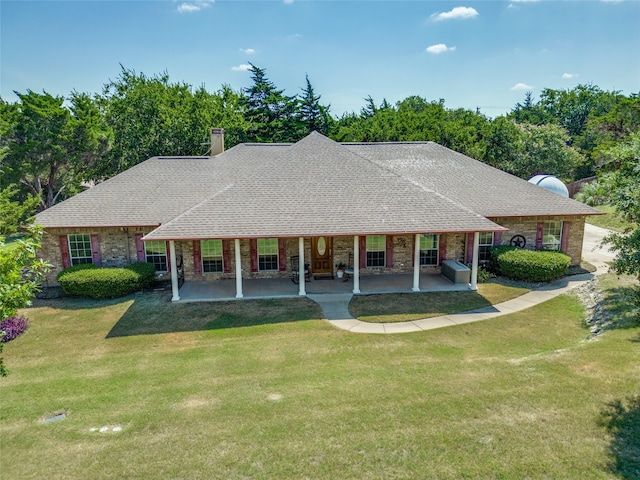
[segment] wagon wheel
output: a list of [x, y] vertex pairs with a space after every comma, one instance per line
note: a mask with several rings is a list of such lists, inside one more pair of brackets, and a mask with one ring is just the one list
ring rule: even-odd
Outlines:
[[516, 235], [511, 238], [509, 245], [518, 247], [519, 248], [524, 248], [526, 245], [526, 240], [524, 236], [520, 235]]

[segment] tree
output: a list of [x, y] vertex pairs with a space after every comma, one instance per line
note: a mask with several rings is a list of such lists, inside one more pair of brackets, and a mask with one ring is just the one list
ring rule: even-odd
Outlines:
[[297, 120], [296, 116], [298, 107], [296, 97], [285, 96], [284, 90], [278, 90], [273, 82], [267, 78], [265, 69], [256, 66], [250, 63], [251, 78], [253, 83], [250, 87], [244, 89], [245, 99], [245, 118], [249, 126], [248, 137], [250, 141], [261, 142], [288, 142], [297, 141], [301, 136], [296, 124]]
[[606, 237], [604, 242], [610, 245], [617, 255], [612, 264], [612, 268], [617, 272], [636, 275], [640, 281], [640, 129], [632, 134], [624, 141], [609, 149], [607, 153], [611, 160], [609, 166], [616, 169], [605, 175], [602, 181], [607, 189], [612, 193], [611, 201], [616, 208], [617, 215], [635, 226], [630, 230], [624, 233], [614, 233]]
[[[4, 248], [4, 240], [0, 237], [0, 320], [14, 316], [19, 308], [23, 308], [30, 305], [33, 297], [40, 287], [41, 282], [49, 267], [44, 261], [36, 259], [36, 253], [40, 246], [40, 241], [43, 229], [37, 227], [33, 227], [28, 230], [28, 234], [25, 239], [16, 241], [16, 245], [9, 248]], [[5, 376], [7, 372], [0, 357], [0, 375]]]
[[508, 166], [507, 171], [524, 179], [528, 179], [537, 174], [549, 174], [554, 175], [565, 181], [572, 181], [576, 169], [584, 160], [583, 156], [576, 150], [569, 145], [569, 137], [562, 127], [555, 125], [548, 125], [538, 126], [526, 124], [518, 124], [522, 134], [522, 149], [515, 154], [512, 165]]
[[552, 116], [557, 123], [566, 129], [570, 137], [574, 138], [582, 134], [590, 117], [604, 115], [613, 108], [620, 93], [614, 91], [610, 92], [604, 91], [598, 87], [590, 85], [579, 85], [570, 90], [564, 90], [544, 89], [541, 94], [539, 105]]
[[511, 173], [515, 172], [518, 157], [523, 148], [523, 139], [524, 135], [522, 130], [513, 118], [505, 116], [500, 116], [489, 123], [484, 139], [486, 146], [485, 154], [483, 161], [492, 166]]
[[19, 101], [15, 108], [12, 127], [8, 129], [7, 138], [8, 154], [3, 164], [9, 179], [18, 182], [39, 199], [41, 209], [47, 209], [79, 188], [82, 181], [87, 179], [86, 173], [97, 161], [108, 146], [108, 137], [102, 126], [102, 118], [96, 104], [88, 95], [74, 92], [69, 99], [70, 107], [64, 105], [65, 99], [59, 96], [55, 97], [45, 92], [39, 94], [29, 90], [26, 94], [17, 93]]
[[29, 195], [25, 201], [14, 200], [19, 190], [15, 184], [11, 184], [0, 191], [0, 236], [8, 236], [16, 233], [20, 226], [26, 225], [37, 209], [40, 204], [40, 200], [37, 197]]
[[523, 103], [517, 103], [515, 107], [511, 112], [509, 116], [519, 123], [530, 123], [536, 125], [543, 125], [553, 121], [552, 115], [541, 106], [533, 101], [533, 93], [529, 91], [525, 93], [525, 98]]
[[320, 104], [321, 95], [316, 95], [307, 75], [305, 77], [306, 84], [299, 102], [298, 118], [303, 130], [303, 135], [316, 131], [324, 135], [328, 135], [331, 119], [329, 112], [330, 106], [324, 106]]

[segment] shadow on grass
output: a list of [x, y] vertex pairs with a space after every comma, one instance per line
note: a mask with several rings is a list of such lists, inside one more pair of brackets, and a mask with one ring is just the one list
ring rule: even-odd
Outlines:
[[640, 291], [637, 287], [631, 286], [621, 286], [609, 289], [602, 303], [602, 308], [610, 313], [611, 317], [607, 329], [626, 329], [640, 327]]
[[640, 479], [640, 395], [628, 396], [626, 401], [616, 400], [609, 403], [601, 413], [601, 424], [606, 427], [612, 437], [609, 450], [612, 459], [608, 465], [609, 471], [624, 479]]
[[265, 299], [217, 302], [181, 303], [177, 304], [171, 303], [169, 295], [165, 292], [150, 292], [135, 296], [131, 305], [109, 332], [105, 338], [179, 332], [223, 329], [292, 322], [324, 318], [323, 314], [319, 306], [314, 302], [305, 298]]

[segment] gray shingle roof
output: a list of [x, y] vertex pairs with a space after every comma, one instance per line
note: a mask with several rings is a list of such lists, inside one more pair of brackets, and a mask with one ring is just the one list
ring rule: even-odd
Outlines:
[[390, 144], [339, 144], [317, 133], [313, 133], [294, 144], [240, 144], [215, 157], [154, 157], [96, 186], [37, 215], [36, 222], [46, 227], [161, 226], [145, 237], [149, 239], [175, 239], [413, 233], [459, 231], [491, 231], [503, 228], [483, 217], [511, 215], [588, 214], [593, 210], [432, 143]]
[[432, 142], [412, 142], [410, 143], [359, 143], [343, 144], [346, 148], [427, 188], [433, 189], [487, 217], [520, 216], [572, 215], [587, 215], [600, 213], [581, 203], [556, 194], [469, 157]]

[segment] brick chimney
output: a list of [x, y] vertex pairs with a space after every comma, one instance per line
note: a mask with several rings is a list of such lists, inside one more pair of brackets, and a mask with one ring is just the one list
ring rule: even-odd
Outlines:
[[224, 151], [224, 128], [211, 128], [210, 132], [211, 136], [211, 156], [218, 155]]

